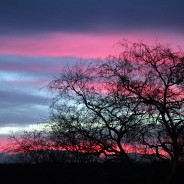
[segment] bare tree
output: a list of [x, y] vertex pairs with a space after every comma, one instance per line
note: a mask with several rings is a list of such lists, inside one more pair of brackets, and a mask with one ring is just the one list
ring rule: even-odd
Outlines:
[[145, 149], [149, 148], [149, 154], [152, 153], [162, 160], [170, 161], [172, 167], [170, 177], [176, 172], [177, 162], [183, 158], [184, 146], [183, 142], [184, 130], [184, 54], [181, 50], [177, 51], [173, 51], [170, 47], [157, 43], [153, 46], [149, 46], [143, 43], [131, 43], [126, 41], [119, 43], [123, 51], [117, 56], [110, 56], [105, 60], [98, 60], [90, 64], [80, 63], [72, 67], [67, 68], [61, 73], [59, 77], [51, 82], [48, 87], [57, 94], [52, 103], [52, 118], [55, 122], [54, 128], [55, 136], [58, 140], [67, 140], [68, 147], [73, 146], [77, 150], [85, 150], [89, 152], [95, 152], [98, 154], [102, 153], [108, 157], [117, 158], [128, 162], [131, 160], [125, 145], [142, 145]]
[[11, 156], [12, 154], [12, 160], [13, 162], [30, 163], [36, 164], [38, 163], [54, 161], [55, 156], [53, 151], [53, 147], [51, 142], [48, 138], [48, 134], [46, 130], [41, 130], [33, 129], [31, 130], [23, 130], [19, 132], [13, 133], [10, 135], [9, 139], [9, 143], [6, 147], [5, 151]]
[[169, 46], [165, 46], [157, 43], [153, 46], [149, 46], [142, 43], [131, 43], [127, 41], [119, 43], [123, 50], [118, 57], [111, 57], [100, 66], [103, 76], [111, 80], [117, 79], [127, 93], [129, 93], [141, 102], [140, 104], [145, 113], [145, 120], [143, 121], [143, 128], [141, 133], [142, 143], [153, 149], [157, 156], [159, 158], [163, 160], [170, 160], [172, 164], [172, 173], [176, 172], [176, 163], [182, 158], [184, 149], [183, 139], [184, 127], [184, 54], [180, 49], [178, 52], [174, 52]]
[[[73, 149], [80, 152], [88, 153], [92, 153], [99, 156], [101, 154], [108, 157], [112, 157], [112, 159], [119, 159], [127, 162], [131, 162], [129, 155], [131, 143], [136, 142], [142, 117], [145, 113], [139, 107], [139, 101], [123, 89], [121, 84], [116, 80], [110, 80], [104, 76], [98, 67], [98, 61], [94, 64], [85, 65], [84, 63], [80, 63], [75, 66], [68, 68], [56, 79], [49, 84], [49, 88], [58, 94], [56, 96], [53, 100], [52, 107], [53, 113], [51, 118], [56, 123], [52, 126], [53, 130], [53, 139], [60, 145], [68, 149]], [[135, 152], [135, 149], [131, 151]]]

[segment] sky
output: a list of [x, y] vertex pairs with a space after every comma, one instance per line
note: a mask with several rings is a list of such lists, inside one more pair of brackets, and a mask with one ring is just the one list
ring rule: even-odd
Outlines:
[[49, 105], [51, 101], [51, 96], [45, 86], [58, 75], [66, 65], [72, 65], [81, 59], [104, 58], [110, 54], [117, 54], [118, 50], [117, 43], [123, 39], [127, 39], [134, 42], [144, 41], [145, 43], [152, 44], [156, 41], [168, 44], [174, 47], [180, 46], [184, 48], [184, 0], [0, 0], [0, 148], [4, 145], [10, 132], [23, 129], [28, 128], [33, 124], [40, 122], [49, 116]]

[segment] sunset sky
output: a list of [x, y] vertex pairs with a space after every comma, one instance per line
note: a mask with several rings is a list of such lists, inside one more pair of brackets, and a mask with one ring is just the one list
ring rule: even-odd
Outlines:
[[174, 47], [180, 46], [184, 49], [184, 0], [0, 0], [0, 146], [3, 145], [7, 135], [12, 130], [29, 127], [33, 124], [41, 121], [48, 116], [48, 108], [51, 98], [49, 93], [44, 87], [61, 72], [63, 67], [67, 64], [71, 65], [80, 59], [103, 58], [110, 54], [116, 54], [118, 51], [117, 42], [125, 38], [131, 41], [142, 41], [151, 44], [157, 41], [168, 44]]

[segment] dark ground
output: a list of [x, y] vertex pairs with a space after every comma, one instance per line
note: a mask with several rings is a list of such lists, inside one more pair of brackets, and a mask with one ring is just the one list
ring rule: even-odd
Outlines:
[[[139, 164], [133, 169], [127, 168], [125, 165], [121, 165], [116, 163], [111, 163], [101, 164], [97, 163], [87, 164], [51, 164], [45, 163], [43, 164], [32, 165], [24, 164], [0, 164], [0, 175], [1, 181], [5, 181], [2, 183], [58, 183], [65, 184], [76, 183], [85, 184], [92, 183], [96, 184], [100, 183], [109, 184], [109, 183], [114, 184], [157, 184], [163, 178], [169, 174], [169, 165], [161, 163], [143, 164]], [[173, 181], [173, 184], [178, 184], [183, 183], [184, 179], [184, 164], [180, 164], [176, 175]]]

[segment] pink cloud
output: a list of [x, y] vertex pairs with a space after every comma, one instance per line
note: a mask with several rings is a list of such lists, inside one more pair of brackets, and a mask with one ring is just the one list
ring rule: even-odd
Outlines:
[[45, 37], [42, 36], [41, 38], [36, 37], [32, 38], [15, 37], [11, 38], [3, 38], [3, 42], [0, 46], [0, 53], [3, 54], [11, 54], [27, 56], [50, 56], [54, 57], [63, 56], [87, 57], [98, 57], [102, 56], [102, 57], [108, 54], [107, 50], [108, 48], [112, 48], [112, 45], [119, 40], [116, 36], [111, 37], [92, 35], [69, 34], [57, 33], [59, 34], [53, 34], [45, 35]]
[[5, 149], [9, 142], [9, 140], [7, 136], [8, 135], [0, 135], [0, 152], [5, 150]]
[[98, 34], [100, 35], [94, 34], [78, 34], [58, 33], [46, 34], [41, 36], [29, 37], [11, 37], [1, 38], [0, 54], [9, 54], [16, 55], [42, 57], [44, 56], [53, 57], [70, 56], [88, 58], [101, 57], [105, 57], [109, 54], [117, 53], [119, 47], [116, 47], [116, 43], [124, 38], [125, 38], [131, 41], [140, 41], [142, 40], [147, 43], [151, 44], [157, 41], [171, 44], [176, 46], [179, 45], [184, 46], [184, 35], [176, 35], [168, 33], [163, 32], [158, 34], [153, 32], [142, 32], [140, 33], [133, 33], [117, 34], [113, 35], [109, 34], [108, 35]]

